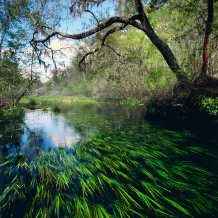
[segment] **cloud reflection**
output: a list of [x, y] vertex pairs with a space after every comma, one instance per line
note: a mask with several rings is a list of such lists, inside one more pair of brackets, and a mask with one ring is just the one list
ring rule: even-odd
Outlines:
[[25, 129], [23, 137], [22, 135], [23, 146], [29, 146], [33, 145], [38, 147], [39, 145], [43, 147], [43, 150], [48, 150], [51, 148], [69, 148], [76, 144], [81, 138], [80, 134], [76, 131], [74, 127], [69, 125], [65, 117], [59, 114], [57, 115], [50, 112], [44, 112], [40, 110], [36, 110], [32, 111], [28, 111], [25, 116]]

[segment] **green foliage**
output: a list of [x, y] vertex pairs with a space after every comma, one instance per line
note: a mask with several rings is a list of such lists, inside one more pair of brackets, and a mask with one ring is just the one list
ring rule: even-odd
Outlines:
[[98, 103], [97, 99], [89, 97], [81, 97], [63, 96], [32, 96], [24, 98], [19, 102], [22, 104], [27, 104], [29, 101], [29, 97], [37, 102], [37, 107], [42, 108], [46, 108], [53, 105], [54, 104], [71, 103], [76, 103], [93, 104]]
[[201, 111], [205, 113], [213, 116], [217, 116], [218, 114], [218, 99], [217, 97], [215, 98], [206, 97], [205, 95], [198, 93], [200, 92], [195, 92], [192, 96], [190, 100], [190, 103], [194, 106], [196, 107]]
[[204, 98], [201, 103], [202, 110], [204, 110], [211, 115], [215, 115], [214, 116], [218, 115], [218, 98], [213, 99], [211, 98]]
[[0, 123], [3, 122], [8, 121], [6, 120], [11, 120], [15, 119], [15, 120], [20, 117], [20, 116], [23, 112], [23, 109], [19, 107], [14, 107], [10, 110], [0, 110]]
[[34, 99], [30, 99], [29, 103], [27, 105], [26, 104], [27, 108], [31, 109], [35, 109], [37, 104], [37, 103]]
[[2, 107], [6, 108], [4, 109], [13, 108], [15, 105], [15, 101], [23, 84], [25, 80], [23, 79], [19, 68], [17, 63], [13, 61], [8, 58], [5, 58], [0, 61], [0, 72], [1, 70], [0, 79], [0, 89], [1, 87], [0, 94], [0, 106], [2, 103]]
[[61, 110], [59, 105], [57, 104], [53, 104], [52, 107], [52, 111], [55, 112], [60, 112], [60, 110]]
[[190, 103], [196, 106], [201, 106], [201, 103], [205, 97], [204, 95], [199, 93], [200, 92], [197, 92], [193, 93], [193, 94], [190, 100]]
[[144, 106], [144, 104], [141, 104], [139, 100], [127, 99], [125, 100], [121, 100], [120, 102], [121, 104], [125, 104], [131, 106]]

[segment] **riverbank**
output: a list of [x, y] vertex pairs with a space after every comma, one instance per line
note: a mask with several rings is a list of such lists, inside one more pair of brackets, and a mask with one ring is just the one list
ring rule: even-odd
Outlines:
[[0, 112], [0, 123], [3, 121], [10, 119], [15, 119], [15, 118], [20, 116], [23, 112], [23, 109], [20, 107], [15, 107], [9, 110], [5, 110], [1, 109]]
[[60, 96], [29, 96], [21, 99], [19, 106], [22, 107], [30, 109], [39, 109], [46, 110], [50, 109], [54, 112], [60, 112], [61, 108], [61, 104], [72, 104], [76, 103], [91, 104], [96, 104], [100, 102], [97, 99], [88, 97], [80, 97], [64, 96], [58, 97]]
[[122, 105], [126, 105], [136, 107], [145, 107], [145, 104], [141, 103], [141, 101], [137, 100], [131, 99], [116, 101], [106, 101], [96, 98], [92, 97], [88, 97], [66, 96], [28, 96], [23, 98], [22, 98], [20, 102], [20, 106], [26, 107], [32, 109], [39, 108], [44, 109], [48, 107], [56, 105], [61, 103], [72, 104], [77, 103], [90, 104], [105, 103], [109, 103], [113, 102], [118, 103]]
[[172, 96], [169, 96], [162, 99], [157, 99], [149, 104], [147, 107], [148, 107], [148, 112], [152, 114], [168, 115], [177, 116], [187, 117], [214, 120], [218, 120], [218, 92], [217, 88], [213, 88], [215, 89], [192, 89], [178, 92], [178, 93]]
[[89, 97], [81, 97], [63, 96], [29, 96], [21, 99], [20, 104], [28, 104], [31, 99], [36, 101], [39, 102], [50, 102], [50, 103], [54, 102], [59, 103], [57, 102], [68, 103], [81, 103], [79, 102], [86, 103], [96, 103], [100, 102], [95, 98]]
[[92, 97], [62, 96], [28, 96], [20, 100], [20, 106], [32, 109], [40, 108], [46, 111], [49, 107], [53, 112], [57, 112], [61, 111], [61, 104], [72, 104], [76, 103], [89, 104], [108, 103], [115, 102], [122, 105], [127, 105], [133, 107], [144, 107], [149, 115], [155, 117], [159, 117], [159, 119], [174, 119], [185, 120], [194, 119], [203, 121], [207, 122], [208, 121], [214, 124], [218, 124], [218, 94], [215, 88], [213, 91], [204, 89], [202, 90], [195, 90], [187, 92], [180, 92], [179, 94], [172, 96], [168, 96], [162, 99], [157, 99], [153, 101], [145, 102], [138, 100], [132, 99], [112, 101], [104, 101], [100, 99]]

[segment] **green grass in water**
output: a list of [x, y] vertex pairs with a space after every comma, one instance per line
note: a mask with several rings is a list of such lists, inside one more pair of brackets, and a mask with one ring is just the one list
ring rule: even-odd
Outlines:
[[[204, 151], [185, 145], [181, 148], [176, 142], [185, 142], [181, 135], [168, 132], [157, 132], [147, 136], [143, 131], [147, 132], [147, 125], [141, 125], [142, 132], [136, 134], [134, 126], [127, 131], [117, 129], [115, 132], [99, 133], [93, 138], [80, 143], [73, 149], [67, 151], [62, 150], [45, 153], [37, 148], [38, 154], [35, 158], [28, 158], [22, 149], [1, 159], [0, 170], [2, 176], [0, 187], [0, 200], [3, 217], [9, 216], [16, 217], [17, 210], [25, 217], [83, 217], [87, 218], [98, 217], [187, 217], [193, 217], [204, 214], [211, 216], [215, 214], [215, 206], [217, 193], [210, 192], [213, 186], [210, 182], [212, 178], [212, 174], [196, 166], [189, 161], [184, 161], [184, 156], [197, 155]], [[99, 121], [99, 126], [107, 127], [107, 122]], [[74, 125], [82, 125], [80, 121]], [[171, 135], [168, 139], [165, 134]]]

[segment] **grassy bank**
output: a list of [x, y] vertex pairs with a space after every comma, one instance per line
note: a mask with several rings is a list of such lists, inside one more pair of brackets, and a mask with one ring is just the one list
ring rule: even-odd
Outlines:
[[20, 103], [23, 104], [27, 104], [32, 99], [38, 102], [59, 103], [63, 102], [64, 103], [96, 103], [99, 101], [95, 98], [87, 97], [81, 97], [63, 96], [29, 96], [22, 99], [21, 99]]
[[[40, 108], [45, 109], [49, 107], [60, 107], [60, 103], [72, 104], [75, 103], [91, 104], [102, 103], [110, 103], [108, 102], [110, 101], [104, 101], [97, 98], [91, 97], [86, 97], [68, 96], [29, 96], [22, 98], [20, 102], [20, 105], [31, 109]], [[134, 107], [138, 106], [142, 107], [141, 106], [145, 107], [145, 105], [140, 102], [140, 101], [132, 99], [127, 99], [129, 100], [112, 101], [109, 102], [115, 102], [117, 103], [126, 105]]]
[[178, 96], [173, 97], [175, 98], [158, 100], [149, 102], [149, 104], [145, 104], [138, 100], [132, 99], [131, 98], [124, 100], [108, 101], [104, 101], [97, 98], [92, 97], [64, 96], [28, 96], [20, 100], [20, 106], [26, 107], [30, 109], [34, 109], [38, 108], [45, 109], [51, 108], [54, 112], [58, 112], [62, 103], [68, 104], [79, 103], [86, 104], [107, 103], [114, 102], [123, 105], [134, 107], [144, 107], [149, 113], [156, 114], [160, 114], [164, 115], [168, 114], [172, 115], [176, 117], [182, 115], [182, 117], [186, 116], [189, 117], [189, 115], [194, 116], [192, 115], [199, 117], [217, 119], [218, 115], [218, 97], [215, 95], [207, 95], [204, 93], [197, 92], [196, 91], [185, 97], [185, 93]]
[[94, 98], [86, 97], [78, 97], [64, 96], [58, 97], [60, 96], [27, 96], [29, 97], [24, 97], [20, 102], [20, 106], [23, 107], [30, 109], [39, 109], [39, 108], [46, 111], [46, 110], [50, 109], [54, 112], [60, 112], [61, 110], [61, 105], [62, 103], [69, 104], [77, 103], [90, 104], [94, 104], [98, 103], [98, 100]]

